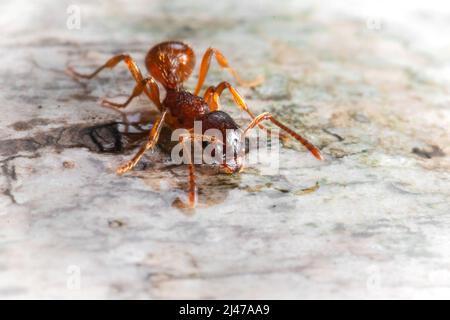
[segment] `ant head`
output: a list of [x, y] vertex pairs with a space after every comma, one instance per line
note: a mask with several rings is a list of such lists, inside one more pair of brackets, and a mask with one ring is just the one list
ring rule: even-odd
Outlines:
[[148, 53], [145, 60], [146, 66], [150, 74], [167, 89], [176, 89], [181, 86], [183, 82], [187, 80], [191, 74], [195, 66], [195, 55], [192, 49], [187, 45], [181, 42], [173, 41], [161, 43], [153, 47]]
[[221, 137], [217, 139], [223, 142], [217, 147], [220, 147], [214, 155], [216, 162], [220, 164], [220, 171], [226, 173], [231, 173], [239, 171], [242, 166], [245, 154], [245, 141], [241, 131], [230, 115], [222, 111], [213, 111], [205, 115], [202, 120], [202, 125], [203, 133], [208, 136]]
[[230, 174], [236, 172], [240, 172], [243, 167], [245, 154], [245, 143], [244, 138], [240, 130], [227, 130], [225, 149], [223, 153], [223, 161], [221, 165], [219, 170], [220, 172]]
[[241, 157], [237, 158], [236, 157], [235, 161], [228, 162], [220, 165], [219, 170], [219, 172], [227, 174], [231, 174], [236, 172], [240, 172], [243, 167], [243, 162]]

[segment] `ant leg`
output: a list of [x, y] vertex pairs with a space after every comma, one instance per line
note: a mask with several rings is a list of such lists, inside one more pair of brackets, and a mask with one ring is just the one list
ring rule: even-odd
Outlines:
[[187, 204], [182, 200], [178, 197], [177, 197], [173, 203], [175, 205], [180, 208], [187, 209], [194, 209], [197, 205], [198, 196], [197, 193], [197, 184], [195, 181], [195, 166], [192, 162], [188, 164], [189, 174], [189, 182], [188, 199]]
[[[235, 104], [248, 114], [252, 118], [250, 119], [255, 119], [255, 115], [248, 107], [242, 96], [238, 92], [230, 83], [226, 82], [221, 82], [213, 89], [212, 93], [208, 93], [213, 97], [209, 97], [210, 100], [209, 105], [212, 112], [220, 109], [220, 103], [219, 99], [224, 90], [228, 89], [232, 96], [235, 102]], [[263, 125], [262, 124], [258, 124], [259, 127], [264, 130], [270, 135], [271, 134], [271, 130]], [[280, 132], [280, 136], [282, 140], [287, 140], [288, 136]], [[209, 88], [205, 94], [205, 97], [208, 92]], [[207, 102], [209, 100], [205, 99]]]
[[[252, 119], [256, 117], [255, 116], [249, 109], [243, 98], [233, 86], [229, 83], [224, 81], [220, 83], [214, 88], [214, 92], [215, 98], [216, 99], [218, 100], [225, 89], [228, 89], [232, 96], [234, 100], [236, 105], [238, 106], [244, 111], [249, 114]], [[219, 103], [218, 108], [220, 105]]]
[[229, 66], [227, 59], [224, 56], [219, 50], [209, 47], [205, 52], [203, 56], [201, 64], [199, 73], [199, 77], [196, 88], [193, 94], [197, 95], [200, 91], [205, 79], [208, 72], [211, 60], [213, 55], [214, 55], [218, 64], [223, 68], [229, 71], [239, 84], [243, 86], [253, 87], [258, 85], [264, 80], [262, 76], [252, 81], [247, 81], [243, 80], [235, 70]]
[[149, 134], [147, 142], [143, 145], [132, 159], [123, 165], [116, 169], [116, 173], [121, 175], [132, 169], [139, 161], [147, 150], [152, 149], [156, 144], [158, 140], [160, 132], [162, 128], [167, 111], [164, 111], [162, 115], [155, 122]]
[[244, 131], [243, 136], [245, 137], [248, 131], [252, 129], [261, 122], [265, 120], [270, 120], [274, 124], [285, 131], [302, 144], [319, 160], [323, 160], [323, 158], [318, 148], [317, 148], [311, 143], [300, 135], [277, 120], [268, 112], [264, 112], [253, 119]]
[[203, 97], [205, 101], [206, 101], [209, 106], [211, 111], [216, 111], [211, 109], [211, 99], [214, 95], [215, 88], [214, 86], [209, 86], [205, 92]]
[[127, 100], [123, 103], [116, 103], [105, 99], [102, 101], [102, 105], [108, 106], [116, 108], [125, 108], [133, 99], [141, 94], [148, 83], [152, 84], [150, 83], [154, 80], [151, 78], [146, 78], [141, 82], [137, 83], [132, 93]]
[[189, 181], [188, 200], [188, 204], [189, 208], [193, 208], [196, 206], [197, 202], [197, 189], [195, 175], [195, 166], [193, 163], [189, 163]]
[[[189, 155], [189, 164], [188, 162], [189, 170], [189, 183], [188, 198], [188, 202], [189, 208], [193, 208], [196, 206], [197, 202], [197, 184], [195, 181], [195, 165], [192, 161], [191, 157]], [[188, 150], [184, 147], [185, 145], [183, 140], [183, 152], [187, 152], [190, 155], [191, 150]]]
[[[189, 177], [188, 201], [188, 208], [192, 209], [196, 206], [197, 202], [197, 189], [195, 175], [195, 165], [192, 160], [191, 155], [191, 148], [186, 147], [185, 140], [194, 140], [198, 139], [202, 140], [201, 136], [195, 138], [193, 134], [184, 135], [180, 136], [180, 143], [182, 143], [183, 149], [183, 157], [186, 155], [188, 159]], [[182, 203], [184, 201], [178, 200]]]
[[175, 199], [174, 203], [177, 207], [185, 209], [193, 209], [196, 207], [198, 199], [197, 190], [197, 188], [195, 176], [195, 165], [191, 163], [189, 165], [188, 163], [189, 175], [188, 199], [187, 204], [182, 200], [178, 197]]
[[112, 57], [104, 64], [98, 68], [93, 72], [89, 74], [82, 74], [76, 71], [70, 66], [67, 67], [67, 71], [72, 75], [77, 78], [91, 79], [95, 77], [101, 71], [106, 68], [114, 68], [120, 61], [124, 61], [135, 79], [138, 81], [143, 80], [142, 74], [136, 64], [131, 57], [127, 54], [121, 54]]
[[[106, 68], [114, 68], [119, 62], [124, 61], [132, 75], [135, 80], [138, 84], [145, 80], [136, 63], [134, 61], [128, 54], [121, 54], [115, 56], [111, 58], [103, 65], [98, 68], [93, 72], [89, 74], [82, 74], [74, 70], [71, 66], [67, 67], [67, 71], [72, 77], [77, 78], [91, 79], [95, 77], [99, 72]], [[152, 79], [146, 83], [150, 85], [150, 90], [144, 85], [143, 90], [152, 102], [162, 111], [162, 106], [160, 101], [158, 84], [151, 78], [148, 79]]]
[[218, 143], [223, 145], [223, 142], [218, 139], [214, 137], [201, 134], [195, 134], [191, 132], [188, 134], [180, 136], [180, 141], [183, 145], [183, 153], [185, 153], [188, 159], [189, 173], [189, 179], [188, 202], [188, 207], [192, 209], [196, 206], [197, 202], [197, 189], [195, 175], [195, 165], [191, 157], [191, 150], [186, 147], [185, 141], [188, 140], [201, 142], [206, 141], [213, 143]]

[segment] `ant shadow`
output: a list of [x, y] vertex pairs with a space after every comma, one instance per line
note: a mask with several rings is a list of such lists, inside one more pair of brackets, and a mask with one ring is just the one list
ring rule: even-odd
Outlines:
[[[122, 120], [92, 126], [85, 129], [89, 137], [96, 146], [96, 150], [101, 153], [127, 154], [145, 142], [158, 114], [156, 111], [142, 111], [127, 113], [115, 109], [120, 115]], [[171, 130], [163, 126], [157, 146], [153, 152], [147, 154], [131, 173], [132, 175], [140, 178], [156, 192], [166, 192], [170, 190], [179, 190], [184, 194], [188, 188], [188, 171], [185, 165], [171, 164], [171, 150], [179, 141], [171, 141]], [[231, 190], [239, 188], [241, 179], [240, 175], [231, 175], [219, 173], [218, 167], [204, 164], [196, 166], [198, 185], [198, 208], [210, 207], [224, 202]], [[185, 201], [178, 197], [172, 201], [172, 206], [191, 216], [196, 210], [185, 206]]]
[[[167, 127], [163, 127], [161, 131], [157, 146], [152, 152], [148, 152], [144, 158], [128, 174], [142, 179], [153, 191], [165, 193], [175, 190], [179, 191], [183, 196], [177, 197], [172, 201], [172, 205], [186, 215], [191, 215], [195, 213], [195, 209], [186, 206], [187, 201], [184, 199], [187, 195], [189, 177], [186, 165], [173, 164], [171, 160], [171, 151], [178, 142], [171, 139], [172, 131]], [[132, 155], [134, 149], [145, 143], [154, 122], [158, 115], [158, 111], [149, 111], [123, 112], [116, 109], [112, 109], [120, 114], [122, 120], [96, 125], [83, 129], [83, 136], [89, 135], [90, 141], [95, 147], [89, 149], [101, 153], [126, 154]], [[204, 164], [196, 166], [198, 186], [197, 193], [198, 200], [196, 208], [206, 208], [223, 203], [228, 197], [231, 190], [242, 190], [252, 193], [258, 192], [265, 188], [285, 193], [291, 193], [297, 196], [311, 193], [319, 190], [319, 183], [299, 190], [288, 190], [279, 188], [270, 182], [252, 186], [241, 186], [241, 174], [225, 174], [220, 172], [217, 166]], [[259, 170], [247, 168], [246, 173], [253, 175], [260, 176]], [[247, 140], [246, 153], [250, 152]]]

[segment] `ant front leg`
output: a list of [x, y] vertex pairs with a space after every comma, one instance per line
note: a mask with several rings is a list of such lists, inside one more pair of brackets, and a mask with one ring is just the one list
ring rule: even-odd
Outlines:
[[195, 174], [195, 164], [191, 156], [191, 144], [186, 144], [186, 140], [187, 141], [197, 142], [201, 144], [203, 141], [207, 141], [211, 143], [215, 143], [219, 144], [224, 145], [223, 141], [220, 140], [212, 136], [201, 134], [195, 134], [191, 132], [190, 133], [182, 135], [179, 138], [181, 143], [183, 147], [183, 158], [187, 157], [186, 158], [189, 170], [189, 178], [188, 197], [188, 201], [187, 206], [181, 199], [177, 198], [176, 201], [177, 203], [181, 203], [182, 207], [186, 207], [192, 209], [197, 205], [198, 195]]
[[[184, 135], [180, 136], [180, 142], [183, 147], [183, 158], [187, 158], [189, 173], [188, 201], [187, 206], [181, 199], [177, 198], [174, 203], [180, 203], [182, 207], [192, 209], [194, 209], [197, 203], [198, 198], [197, 193], [197, 188], [195, 176], [195, 165], [192, 160], [190, 144], [186, 148], [186, 140], [195, 140], [200, 138], [188, 135]], [[201, 140], [201, 136], [200, 139]]]
[[[119, 62], [124, 61], [133, 77], [137, 83], [137, 86], [146, 80], [143, 76], [137, 65], [131, 57], [127, 54], [121, 54], [115, 56], [111, 58], [104, 64], [98, 68], [93, 72], [89, 74], [83, 74], [76, 71], [71, 67], [67, 67], [67, 71], [72, 77], [77, 78], [91, 79], [95, 77], [101, 71], [106, 68], [114, 68]], [[150, 91], [145, 84], [140, 92], [144, 91], [151, 101], [157, 106], [160, 111], [162, 110], [162, 105], [160, 101], [159, 89], [157, 85], [153, 78], [147, 77], [152, 80], [145, 82], [149, 85]], [[106, 103], [120, 108], [127, 105], [130, 102], [128, 101], [124, 104]], [[141, 90], [136, 88], [135, 88], [135, 90]], [[134, 90], [132, 96], [135, 92]]]
[[[255, 114], [250, 110], [243, 98], [238, 92], [230, 83], [226, 82], [221, 82], [215, 87], [209, 87], [205, 93], [204, 98], [209, 105], [211, 111], [216, 111], [220, 109], [220, 97], [224, 90], [228, 89], [232, 96], [236, 105], [242, 110], [246, 112], [250, 116], [252, 120], [256, 118]], [[258, 124], [259, 127], [264, 130], [270, 135], [271, 134], [271, 130], [261, 124]], [[288, 136], [280, 132], [280, 138], [284, 141], [288, 140]]]
[[162, 115], [155, 122], [150, 132], [146, 143], [143, 145], [132, 159], [123, 165], [119, 167], [116, 171], [117, 174], [121, 175], [125, 173], [135, 167], [146, 151], [153, 148], [156, 144], [159, 138], [160, 133], [167, 113], [165, 110]]
[[235, 70], [229, 66], [227, 59], [224, 56], [219, 50], [210, 47], [205, 52], [202, 59], [199, 73], [199, 77], [196, 88], [194, 92], [195, 95], [198, 95], [205, 80], [207, 74], [209, 70], [210, 63], [213, 55], [214, 55], [218, 64], [223, 68], [229, 71], [239, 84], [243, 86], [252, 87], [256, 86], [263, 82], [264, 78], [260, 77], [252, 81], [247, 81], [243, 80]]
[[192, 162], [188, 164], [189, 170], [189, 181], [188, 200], [188, 204], [189, 208], [195, 208], [198, 199], [197, 192], [197, 188], [195, 178], [195, 166]]
[[248, 132], [261, 122], [265, 120], [270, 120], [274, 124], [285, 131], [298, 141], [303, 145], [319, 160], [324, 160], [318, 148], [316, 147], [306, 139], [276, 119], [268, 112], [264, 112], [256, 117], [252, 121], [243, 132], [244, 137]]

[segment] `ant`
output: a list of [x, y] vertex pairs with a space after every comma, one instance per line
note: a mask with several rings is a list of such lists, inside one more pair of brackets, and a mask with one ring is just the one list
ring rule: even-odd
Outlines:
[[[103, 99], [102, 104], [120, 109], [124, 108], [136, 97], [144, 92], [161, 113], [149, 133], [147, 140], [132, 159], [118, 168], [115, 173], [121, 175], [132, 169], [139, 161], [146, 151], [152, 149], [156, 145], [162, 128], [165, 123], [172, 130], [183, 128], [192, 132], [195, 121], [201, 121], [203, 134], [199, 136], [191, 135], [187, 139], [203, 141], [214, 141], [203, 133], [208, 129], [217, 129], [221, 131], [224, 138], [226, 129], [239, 130], [241, 140], [252, 129], [257, 126], [270, 132], [270, 130], [262, 125], [262, 121], [269, 120], [303, 145], [319, 160], [323, 159], [319, 150], [307, 140], [266, 112], [256, 116], [250, 110], [242, 97], [234, 87], [228, 82], [222, 82], [215, 86], [208, 87], [203, 96], [198, 96], [207, 75], [213, 55], [219, 66], [229, 71], [240, 85], [252, 87], [260, 83], [263, 79], [258, 79], [251, 81], [244, 81], [234, 69], [230, 67], [228, 61], [220, 51], [214, 48], [208, 48], [204, 54], [201, 62], [198, 81], [193, 94], [183, 89], [183, 84], [190, 76], [195, 66], [195, 55], [193, 49], [187, 44], [177, 41], [168, 41], [157, 44], [148, 51], [145, 60], [146, 67], [150, 75], [144, 78], [137, 65], [128, 54], [121, 54], [112, 57], [103, 65], [90, 74], [81, 74], [68, 66], [68, 73], [76, 78], [92, 79], [101, 71], [106, 68], [114, 68], [121, 60], [125, 63], [134, 78], [136, 85], [128, 99], [120, 104]], [[229, 90], [237, 106], [247, 113], [252, 119], [245, 130], [241, 130], [228, 113], [220, 110], [219, 97], [225, 89]], [[228, 141], [233, 151], [234, 157], [225, 159], [224, 151], [221, 155], [224, 160], [220, 166], [220, 171], [229, 174], [242, 171], [243, 165], [243, 151], [245, 145]], [[188, 206], [194, 209], [197, 199], [194, 164], [190, 160], [189, 167], [189, 183]], [[161, 101], [158, 82], [163, 86], [166, 92], [165, 100]], [[226, 140], [223, 145], [227, 144]]]

